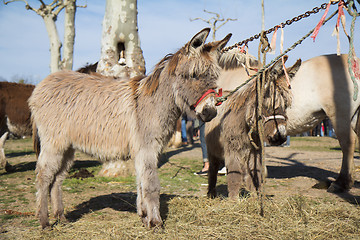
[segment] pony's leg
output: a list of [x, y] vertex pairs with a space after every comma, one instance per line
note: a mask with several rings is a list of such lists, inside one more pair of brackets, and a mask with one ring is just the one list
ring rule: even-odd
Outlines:
[[63, 156], [62, 163], [61, 167], [59, 171], [55, 176], [54, 182], [51, 186], [51, 201], [53, 209], [54, 217], [61, 221], [65, 221], [66, 219], [64, 215], [64, 208], [62, 200], [62, 192], [61, 188], [63, 180], [65, 179], [67, 174], [73, 163], [74, 157], [74, 152], [75, 152], [73, 148], [69, 148], [64, 154]]
[[238, 154], [240, 153], [235, 152], [229, 152], [229, 154], [225, 154], [227, 173], [227, 178], [229, 197], [232, 200], [236, 200], [238, 199], [240, 190], [243, 185], [244, 181], [244, 176], [245, 172], [243, 159], [240, 158], [245, 157]]
[[158, 176], [157, 170], [158, 154], [154, 153], [152, 149], [147, 148], [143, 148], [136, 154], [135, 159], [135, 169], [136, 167], [138, 189], [137, 204], [138, 213], [142, 218], [143, 222], [146, 227], [153, 227], [162, 225], [162, 221], [160, 215], [160, 182]]
[[342, 192], [348, 190], [353, 186], [354, 180], [353, 175], [354, 177], [354, 158], [353, 160], [354, 155], [356, 134], [349, 126], [349, 129], [335, 129], [336, 134], [343, 153], [342, 165], [341, 168], [340, 173], [335, 182], [334, 181], [328, 189], [329, 192]]
[[61, 166], [62, 154], [57, 154], [53, 151], [48, 148], [42, 148], [39, 157], [37, 161], [36, 170], [36, 186], [37, 190], [36, 197], [37, 208], [36, 212], [36, 216], [39, 217], [42, 228], [49, 226], [48, 211], [48, 198], [50, 186], [54, 182], [56, 173], [58, 172]]
[[216, 191], [217, 175], [220, 164], [220, 160], [214, 156], [214, 155], [209, 152], [208, 155], [209, 161], [208, 180], [208, 194], [207, 192], [208, 197], [215, 198], [217, 194]]

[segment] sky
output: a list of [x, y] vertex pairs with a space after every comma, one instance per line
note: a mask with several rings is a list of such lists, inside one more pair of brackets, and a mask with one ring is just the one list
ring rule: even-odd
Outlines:
[[[237, 19], [236, 21], [230, 21], [217, 31], [216, 39], [221, 39], [229, 33], [233, 35], [227, 46], [232, 45], [258, 33], [261, 31], [261, 0], [168, 0], [138, 0], [138, 23], [141, 46], [146, 63], [147, 73], [151, 72], [156, 63], [169, 53], [174, 53], [202, 29], [209, 25], [201, 20], [195, 21], [190, 21], [191, 18], [201, 17], [208, 20], [212, 15], [205, 13], [204, 10], [219, 13], [223, 17]], [[0, 81], [15, 81], [19, 79], [24, 79], [30, 83], [37, 84], [50, 73], [49, 65], [50, 61], [49, 40], [42, 18], [34, 12], [26, 10], [23, 1], [12, 2], [5, 6], [2, 0], [0, 6]], [[77, 0], [79, 5], [87, 4], [87, 8], [78, 8], [76, 15], [76, 33], [74, 53], [74, 71], [88, 63], [93, 63], [99, 60], [101, 47], [102, 22], [105, 10], [105, 0]], [[325, 0], [265, 0], [265, 29], [270, 28], [316, 7], [327, 1]], [[336, 21], [335, 17], [321, 28], [315, 42], [310, 38], [306, 39], [302, 44], [288, 54], [289, 58], [287, 65], [291, 65], [298, 58], [305, 60], [319, 55], [336, 53], [337, 44], [336, 37], [332, 36]], [[316, 26], [325, 11], [321, 11], [316, 14], [284, 28], [284, 48], [286, 49]], [[356, 54], [360, 57], [360, 17], [356, 22], [354, 43]], [[348, 42], [341, 29], [341, 53], [348, 53]], [[61, 39], [63, 39], [63, 13], [58, 17], [57, 26]], [[249, 52], [257, 57], [258, 40], [249, 44]], [[346, 31], [350, 29], [351, 18], [345, 11], [346, 19]], [[35, 8], [39, 5], [38, 1], [28, 0], [29, 4]], [[278, 43], [276, 55], [267, 55], [269, 61], [279, 54], [279, 43]], [[335, 5], [330, 8], [329, 15], [337, 9]], [[211, 34], [207, 40], [211, 40]]]

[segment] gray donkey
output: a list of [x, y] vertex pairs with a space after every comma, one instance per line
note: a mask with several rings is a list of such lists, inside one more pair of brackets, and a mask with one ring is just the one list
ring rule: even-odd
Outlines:
[[165, 56], [155, 67], [150, 75], [142, 79], [115, 79], [97, 75], [91, 75], [68, 71], [57, 72], [46, 77], [35, 89], [29, 100], [33, 124], [34, 148], [39, 153], [36, 167], [37, 207], [37, 215], [43, 228], [49, 226], [48, 211], [48, 195], [50, 190], [51, 199], [54, 216], [60, 220], [65, 220], [61, 189], [62, 183], [74, 160], [74, 150], [78, 149], [90, 154], [98, 156], [101, 160], [134, 158], [137, 178], [137, 211], [146, 227], [162, 226], [159, 207], [160, 184], [157, 171], [158, 159], [163, 147], [167, 143], [175, 129], [176, 122], [183, 111], [193, 118], [198, 117], [204, 121], [210, 121], [217, 114], [214, 90], [205, 97], [201, 96], [208, 90], [217, 88], [216, 81], [220, 72], [218, 61], [220, 50], [226, 45], [232, 34], [227, 35], [223, 40], [204, 44], [210, 30], [206, 28], [198, 33], [176, 53]]
[[[232, 95], [219, 107], [217, 116], [210, 122], [206, 124], [206, 139], [209, 161], [210, 164], [208, 178], [208, 197], [216, 197], [216, 191], [217, 173], [220, 165], [224, 162], [227, 170], [227, 177], [229, 198], [233, 199], [237, 199], [241, 188], [248, 190], [258, 190], [261, 185], [263, 174], [265, 167], [260, 161], [259, 139], [255, 127], [257, 115], [256, 81], [253, 80]], [[281, 59], [267, 70], [265, 77], [264, 97], [262, 107], [265, 141], [273, 145], [278, 145], [282, 143], [286, 140], [286, 109], [291, 103], [291, 92], [288, 84], [285, 78]], [[288, 71], [290, 77], [294, 76], [301, 64], [299, 59]]]

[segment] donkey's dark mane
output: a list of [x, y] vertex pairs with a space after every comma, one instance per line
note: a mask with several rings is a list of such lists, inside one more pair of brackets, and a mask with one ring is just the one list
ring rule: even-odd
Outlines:
[[[290, 105], [292, 97], [289, 89], [286, 84], [282, 83], [286, 80], [279, 81], [275, 81], [270, 79], [271, 82], [265, 84], [264, 95], [264, 105], [269, 106], [274, 103], [275, 103], [275, 107], [279, 107], [286, 108], [286, 106]], [[234, 100], [230, 103], [230, 108], [236, 110], [234, 111], [239, 111], [242, 107], [246, 105], [250, 105], [256, 107], [255, 103], [256, 101], [256, 78], [245, 85], [244, 88], [235, 93], [233, 97]], [[285, 76], [279, 76], [279, 78], [283, 78]], [[276, 91], [279, 94], [275, 94]], [[275, 101], [274, 100], [275, 97]]]
[[167, 66], [167, 73], [170, 76], [175, 74], [175, 71], [178, 64], [181, 59], [182, 48], [179, 51], [174, 54], [170, 53], [171, 54], [168, 54], [156, 64], [153, 71], [146, 77], [139, 78], [135, 78], [131, 79], [131, 84], [132, 86], [136, 86], [137, 92], [137, 94], [152, 95], [157, 89], [159, 85], [160, 81], [160, 76], [163, 71]]

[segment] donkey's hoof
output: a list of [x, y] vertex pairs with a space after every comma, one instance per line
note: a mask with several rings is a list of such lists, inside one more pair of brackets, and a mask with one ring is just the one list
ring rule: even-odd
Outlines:
[[51, 226], [50, 226], [49, 222], [42, 222], [40, 223], [43, 230], [50, 229]]
[[345, 188], [340, 185], [336, 182], [332, 182], [327, 190], [327, 192], [334, 193], [340, 193], [348, 191], [349, 190]]
[[161, 219], [156, 219], [158, 218], [151, 219], [147, 216], [142, 218], [142, 221], [145, 227], [150, 228], [159, 228], [159, 229], [161, 228], [163, 223]]
[[207, 194], [208, 198], [215, 199], [217, 197], [217, 193], [216, 190], [211, 190], [210, 192], [209, 190]]
[[6, 163], [5, 170], [7, 173], [11, 173], [15, 171], [15, 168], [11, 165], [8, 163]]

